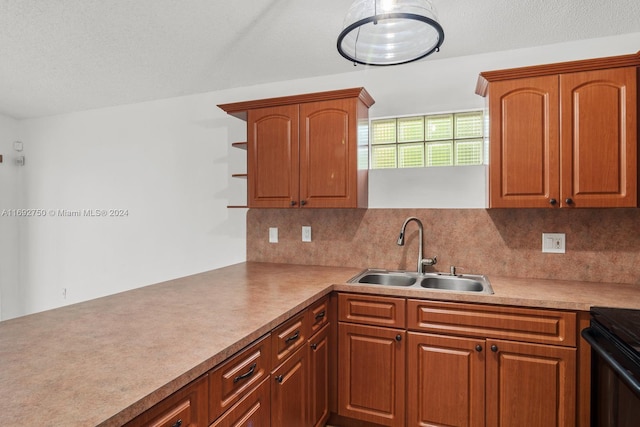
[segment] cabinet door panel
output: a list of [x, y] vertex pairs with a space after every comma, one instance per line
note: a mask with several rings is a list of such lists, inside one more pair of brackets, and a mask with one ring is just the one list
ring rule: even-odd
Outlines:
[[489, 108], [491, 112], [490, 123], [490, 160], [489, 164], [490, 186], [490, 207], [551, 207], [550, 198], [558, 199], [559, 177], [558, 94], [558, 76], [546, 76], [534, 78], [501, 81], [490, 84]]
[[307, 347], [303, 346], [272, 373], [271, 386], [271, 426], [306, 426], [308, 423], [307, 419], [308, 401], [308, 368]]
[[242, 426], [259, 427], [270, 427], [270, 396], [269, 379], [265, 379], [257, 388], [245, 396], [210, 427], [238, 427]]
[[487, 354], [486, 367], [486, 378], [487, 426], [565, 427], [575, 427], [576, 395], [576, 349], [493, 340], [487, 340], [487, 348], [494, 346], [495, 351], [490, 350]]
[[636, 206], [637, 190], [637, 158], [636, 67], [565, 74], [560, 76], [561, 103], [563, 124], [561, 138], [562, 156], [562, 202], [569, 197], [574, 202], [568, 206], [580, 207]]
[[325, 327], [312, 337], [309, 343], [310, 350], [309, 355], [309, 363], [310, 381], [309, 385], [310, 395], [310, 425], [313, 427], [322, 427], [328, 418], [329, 414], [329, 344], [329, 325], [325, 325]]
[[300, 198], [305, 201], [305, 207], [357, 207], [357, 127], [355, 122], [357, 115], [357, 99], [328, 101], [300, 104]]
[[485, 419], [484, 401], [485, 389], [485, 340], [442, 336], [417, 333], [408, 333], [408, 393], [407, 398], [408, 426], [484, 427]]
[[339, 378], [338, 398], [340, 415], [387, 426], [404, 426], [405, 420], [404, 396], [405, 392], [405, 341], [406, 332], [402, 330], [341, 323], [338, 327], [340, 356], [338, 372]]
[[298, 126], [298, 105], [257, 109], [248, 111], [248, 143], [247, 147], [248, 175], [248, 202], [250, 207], [290, 207], [292, 201], [298, 203], [299, 195], [298, 183], [299, 171]]

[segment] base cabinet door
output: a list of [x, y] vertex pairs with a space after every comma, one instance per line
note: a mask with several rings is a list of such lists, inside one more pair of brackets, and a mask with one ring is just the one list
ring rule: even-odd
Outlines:
[[272, 373], [271, 378], [271, 426], [304, 426], [308, 425], [308, 367], [307, 346], [302, 346], [289, 358]]
[[407, 340], [408, 344], [407, 387], [407, 426], [483, 427], [485, 423], [485, 339], [479, 339], [442, 336], [438, 335], [409, 332]]
[[244, 397], [220, 418], [210, 426], [213, 427], [238, 427], [242, 426], [259, 427], [270, 427], [271, 420], [270, 413], [270, 388], [269, 379], [267, 378], [253, 391]]
[[576, 397], [576, 350], [572, 348], [494, 340], [487, 340], [486, 380], [487, 426], [514, 427], [575, 427]]
[[406, 332], [403, 330], [345, 323], [340, 322], [338, 328], [339, 364], [338, 373], [338, 413], [342, 416], [386, 426], [400, 427], [405, 425], [405, 355], [406, 349], [405, 340]]
[[329, 325], [324, 325], [326, 326], [313, 336], [309, 342], [309, 370], [310, 374], [309, 387], [309, 410], [310, 421], [309, 425], [313, 427], [323, 427], [329, 416]]

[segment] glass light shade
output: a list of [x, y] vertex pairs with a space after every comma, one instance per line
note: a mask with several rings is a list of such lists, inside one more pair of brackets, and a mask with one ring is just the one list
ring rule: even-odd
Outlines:
[[410, 62], [423, 58], [439, 49], [444, 39], [444, 32], [437, 19], [435, 10], [429, 0], [355, 0], [345, 18], [343, 29], [337, 38], [337, 49], [341, 55], [352, 62], [367, 65], [396, 65]]

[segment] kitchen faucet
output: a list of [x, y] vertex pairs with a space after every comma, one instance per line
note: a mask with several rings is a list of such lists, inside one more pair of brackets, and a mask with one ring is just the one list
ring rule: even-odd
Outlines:
[[419, 238], [417, 268], [417, 272], [421, 274], [424, 272], [424, 266], [426, 265], [431, 266], [437, 264], [437, 257], [423, 259], [423, 224], [418, 218], [414, 217], [408, 217], [404, 222], [401, 228], [401, 231], [397, 241], [397, 245], [404, 246], [406, 228], [409, 222], [414, 221], [417, 223], [419, 230]]

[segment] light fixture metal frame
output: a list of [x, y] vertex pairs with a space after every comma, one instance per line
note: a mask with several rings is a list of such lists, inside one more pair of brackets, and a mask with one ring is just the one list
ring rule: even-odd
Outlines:
[[[412, 13], [398, 12], [376, 14], [357, 21], [343, 29], [340, 33], [337, 40], [337, 49], [341, 56], [355, 64], [378, 66], [388, 66], [405, 64], [419, 60], [433, 53], [438, 51], [444, 40], [444, 32], [442, 27], [437, 21], [425, 16]], [[388, 20], [390, 19], [410, 19], [424, 22], [433, 27], [438, 33], [438, 43], [429, 51], [417, 57], [405, 61], [397, 62], [392, 62], [384, 64], [380, 63], [371, 63], [361, 60], [356, 57], [352, 57], [343, 50], [341, 45], [344, 38], [352, 31], [371, 22], [375, 25], [380, 21]]]

